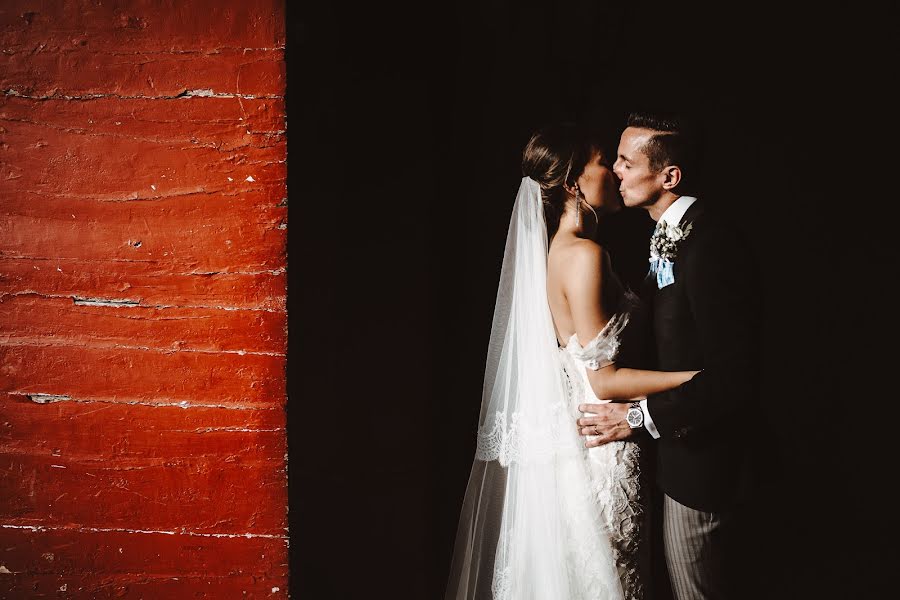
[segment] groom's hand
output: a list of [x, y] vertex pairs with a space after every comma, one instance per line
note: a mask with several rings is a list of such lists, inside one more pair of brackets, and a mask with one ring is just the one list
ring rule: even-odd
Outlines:
[[636, 430], [631, 428], [626, 421], [626, 415], [629, 407], [628, 403], [611, 402], [600, 404], [583, 404], [578, 407], [580, 411], [586, 413], [593, 413], [593, 416], [584, 416], [578, 419], [577, 423], [580, 435], [585, 436], [597, 436], [592, 439], [586, 440], [585, 447], [596, 447], [614, 441], [624, 440], [631, 437]]

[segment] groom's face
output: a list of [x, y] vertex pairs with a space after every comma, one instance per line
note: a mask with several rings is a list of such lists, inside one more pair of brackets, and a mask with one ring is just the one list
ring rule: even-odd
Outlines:
[[624, 204], [628, 207], [644, 207], [652, 205], [657, 201], [664, 190], [663, 185], [665, 178], [664, 172], [654, 172], [651, 168], [649, 158], [644, 152], [644, 148], [655, 132], [648, 129], [627, 127], [622, 134], [618, 148], [618, 157], [612, 169], [620, 181], [620, 191]]

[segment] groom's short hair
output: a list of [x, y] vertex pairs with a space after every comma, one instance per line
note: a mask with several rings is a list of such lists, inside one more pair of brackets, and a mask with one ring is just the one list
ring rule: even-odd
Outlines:
[[[693, 186], [698, 175], [701, 149], [699, 132], [695, 123], [683, 115], [672, 113], [633, 112], [628, 117], [627, 126], [648, 129], [655, 132], [642, 149], [647, 156], [652, 170], [657, 172], [668, 166], [674, 165], [680, 167], [684, 181]], [[679, 192], [686, 186], [679, 183]]]

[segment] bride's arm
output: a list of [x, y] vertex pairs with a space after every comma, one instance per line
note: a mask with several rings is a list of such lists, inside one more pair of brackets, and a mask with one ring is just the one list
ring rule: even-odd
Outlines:
[[613, 400], [631, 399], [665, 391], [676, 388], [692, 378], [700, 371], [679, 371], [673, 372], [655, 371], [626, 368], [619, 368], [613, 363], [596, 371], [587, 369], [588, 379], [597, 398]]
[[[601, 247], [588, 241], [578, 246], [573, 254], [564, 291], [571, 311], [578, 339], [587, 342], [594, 339], [606, 325], [609, 318], [604, 312], [602, 302], [604, 285], [616, 285], [607, 257]], [[663, 372], [617, 367], [614, 363], [595, 371], [587, 369], [588, 378], [595, 395], [602, 399], [629, 399], [669, 390], [679, 386], [692, 378], [698, 371]]]

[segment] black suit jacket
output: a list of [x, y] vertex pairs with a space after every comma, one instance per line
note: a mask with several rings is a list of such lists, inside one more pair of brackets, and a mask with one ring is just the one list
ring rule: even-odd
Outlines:
[[747, 427], [757, 403], [759, 380], [760, 289], [756, 264], [744, 239], [732, 225], [718, 218], [698, 200], [686, 212], [680, 224], [692, 223], [692, 231], [681, 244], [674, 262], [674, 283], [659, 290], [652, 274], [645, 281], [651, 315], [657, 368], [664, 371], [703, 370], [693, 378], [675, 390], [649, 396], [647, 406], [652, 420], [659, 431], [657, 477], [663, 491], [677, 501], [694, 509], [712, 512], [725, 510], [734, 498], [746, 468]]

